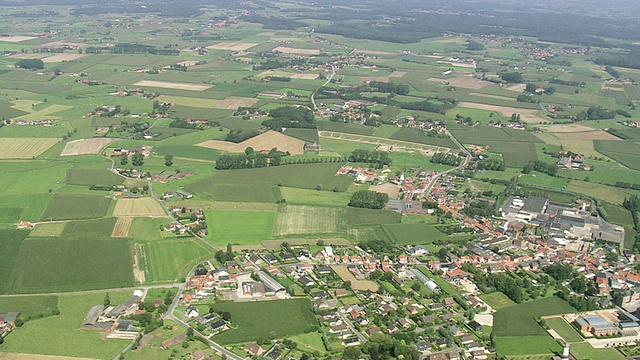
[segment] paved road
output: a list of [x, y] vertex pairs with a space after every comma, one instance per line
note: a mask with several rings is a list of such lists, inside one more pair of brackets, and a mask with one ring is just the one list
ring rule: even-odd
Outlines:
[[[332, 71], [331, 75], [329, 77], [326, 81], [322, 86], [323, 87], [325, 87], [327, 85], [328, 85], [335, 75], [336, 71], [336, 69], [334, 65], [331, 65]], [[313, 105], [313, 109], [316, 110], [317, 108], [316, 103], [314, 98], [315, 94], [315, 91], [311, 94], [310, 99]]]
[[472, 156], [470, 152], [450, 133], [448, 129], [444, 130], [451, 139], [459, 148], [462, 151], [467, 155], [463, 163], [459, 166], [455, 168], [437, 174], [429, 183], [424, 193], [429, 194], [436, 183], [442, 176], [448, 173], [466, 168], [469, 164], [471, 160]]

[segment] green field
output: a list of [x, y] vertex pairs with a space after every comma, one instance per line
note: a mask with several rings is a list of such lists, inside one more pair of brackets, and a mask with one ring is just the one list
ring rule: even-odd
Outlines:
[[401, 214], [395, 211], [352, 208], [348, 208], [349, 225], [354, 226], [388, 224], [395, 224], [400, 223], [401, 218]]
[[66, 176], [66, 183], [77, 185], [113, 185], [120, 184], [124, 181], [122, 177], [112, 172], [105, 169], [104, 170], [98, 169], [68, 169]]
[[512, 356], [518, 356], [544, 354], [552, 355], [553, 354], [558, 354], [562, 352], [563, 347], [549, 335], [529, 335], [525, 336], [511, 336], [495, 337], [494, 342], [497, 352], [497, 354], [509, 357]]
[[39, 296], [27, 296], [5, 297], [0, 298], [0, 313], [15, 312], [19, 312], [22, 319], [34, 319], [43, 316], [48, 316], [53, 315], [54, 312], [58, 310], [58, 296], [50, 295], [43, 295]]
[[258, 244], [263, 240], [271, 239], [275, 220], [275, 213], [266, 211], [233, 211], [207, 210], [206, 215], [208, 226], [208, 230], [207, 241], [216, 246], [225, 247], [228, 243], [245, 245], [252, 244]]
[[271, 332], [277, 338], [311, 332], [317, 327], [317, 320], [311, 310], [311, 302], [307, 299], [293, 299], [291, 300], [284, 300], [236, 303], [232, 302], [218, 302], [212, 305], [213, 309], [217, 312], [228, 311], [231, 315], [231, 322], [233, 329], [214, 336], [213, 340], [222, 344], [230, 344], [254, 341], [258, 339], [268, 339]]
[[447, 235], [441, 232], [431, 225], [423, 224], [390, 224], [388, 225], [384, 225], [383, 227], [391, 239], [399, 245], [418, 244], [427, 244], [432, 243], [436, 240], [441, 240], [447, 238]]
[[394, 134], [389, 137], [392, 139], [418, 143], [445, 147], [455, 149], [457, 148], [455, 144], [448, 136], [443, 138], [435, 137], [430, 137], [426, 136], [424, 130], [417, 128], [407, 128], [403, 127], [398, 129]]
[[75, 221], [66, 223], [62, 235], [65, 237], [107, 237], [111, 236], [114, 226], [116, 222], [116, 218], [103, 218], [101, 219], [86, 221]]
[[304, 141], [310, 143], [314, 143], [312, 142], [318, 143], [319, 139], [318, 132], [314, 129], [292, 128], [288, 128], [283, 131], [284, 134]]
[[279, 208], [273, 232], [274, 236], [281, 236], [299, 234], [319, 234], [336, 233], [345, 231], [347, 226], [346, 212], [344, 208], [332, 207], [321, 207], [294, 205], [284, 205]]
[[0, 237], [3, 241], [0, 241], [0, 292], [5, 293], [12, 288], [12, 272], [16, 263], [16, 256], [20, 250], [24, 240], [30, 232], [23, 230], [0, 230]]
[[88, 290], [107, 288], [128, 287], [132, 285], [133, 278], [132, 271], [132, 262], [127, 241], [123, 239], [95, 239], [69, 240], [61, 238], [48, 238], [44, 239], [30, 238], [22, 242], [19, 251], [14, 252], [16, 260], [7, 283], [7, 291], [13, 293], [30, 293], [53, 292]]
[[149, 242], [144, 245], [143, 256], [139, 256], [139, 260], [146, 266], [146, 281], [179, 281], [181, 276], [183, 276], [195, 265], [197, 261], [202, 260], [211, 255], [211, 250], [205, 245], [193, 238], [181, 239], [171, 240], [158, 240]]
[[580, 334], [576, 330], [573, 326], [569, 324], [562, 318], [545, 319], [547, 326], [556, 331], [566, 342], [573, 343], [580, 342], [584, 340]]
[[371, 126], [360, 125], [349, 123], [344, 123], [324, 121], [320, 121], [318, 124], [318, 131], [328, 131], [346, 133], [360, 135], [367, 135], [372, 136], [376, 128]]
[[604, 349], [594, 349], [590, 344], [586, 343], [581, 343], [579, 344], [572, 344], [570, 348], [572, 355], [578, 360], [622, 360], [626, 358], [619, 352], [615, 349], [610, 348]]
[[499, 310], [511, 306], [516, 305], [516, 303], [514, 302], [501, 292], [492, 292], [494, 293], [484, 294], [480, 295], [479, 297], [495, 310]]
[[498, 337], [519, 336], [530, 336], [547, 335], [547, 332], [535, 321], [535, 317], [542, 316], [569, 313], [577, 311], [566, 302], [556, 297], [550, 297], [503, 308], [497, 311], [494, 315], [494, 336]]
[[220, 201], [247, 202], [257, 202], [274, 203], [281, 198], [280, 189], [277, 185], [273, 185], [233, 183], [217, 183], [207, 184], [203, 181], [190, 185], [189, 188], [197, 195], [206, 199]]
[[594, 141], [594, 146], [597, 151], [611, 158], [632, 169], [640, 170], [640, 144], [628, 141], [600, 140]]
[[110, 205], [111, 199], [107, 197], [94, 195], [62, 194], [55, 194], [42, 215], [42, 220], [61, 220], [76, 219], [97, 218], [106, 215]]

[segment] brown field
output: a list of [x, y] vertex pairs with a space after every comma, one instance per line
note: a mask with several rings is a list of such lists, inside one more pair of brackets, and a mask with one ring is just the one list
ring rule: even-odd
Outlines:
[[21, 53], [19, 54], [14, 54], [10, 56], [10, 58], [23, 59], [41, 59], [51, 54], [45, 53]]
[[68, 142], [65, 146], [60, 156], [65, 156], [87, 154], [98, 154], [101, 149], [117, 139], [113, 138], [93, 138], [89, 139], [81, 139]]
[[389, 183], [385, 183], [381, 185], [371, 186], [369, 190], [388, 194], [390, 199], [397, 199], [398, 196], [400, 191], [400, 186]]
[[59, 53], [61, 54], [57, 54], [42, 59], [44, 63], [47, 63], [62, 62], [75, 60], [83, 57], [86, 54], [70, 53]]
[[456, 67], [472, 68], [474, 69], [477, 67], [472, 63], [465, 63], [461, 62], [447, 61], [441, 60], [436, 62], [440, 63], [445, 64]]
[[557, 137], [563, 140], [569, 140], [573, 139], [580, 140], [617, 140], [622, 141], [621, 139], [604, 131], [598, 130], [599, 131], [577, 132], [568, 133], [566, 132], [554, 133]]
[[466, 102], [462, 102], [457, 106], [470, 108], [490, 111], [494, 111], [499, 113], [506, 117], [510, 117], [513, 113], [517, 113], [521, 116], [521, 120], [527, 123], [532, 124], [537, 124], [548, 121], [545, 119], [536, 115], [537, 110], [529, 109], [523, 109], [510, 107], [498, 106]]
[[238, 107], [251, 107], [260, 100], [258, 99], [242, 97], [227, 97], [227, 98], [217, 103], [214, 107], [220, 109], [237, 110]]
[[456, 77], [449, 79], [433, 78], [429, 78], [428, 81], [436, 82], [440, 84], [444, 83], [448, 83], [452, 86], [457, 87], [475, 90], [477, 90], [492, 84], [490, 82], [484, 81], [471, 77]]
[[310, 80], [314, 80], [318, 78], [320, 76], [317, 74], [310, 73], [304, 74], [306, 73], [299, 73], [301, 74], [296, 74], [291, 76], [291, 78], [297, 79]]
[[251, 147], [256, 151], [267, 150], [267, 151], [275, 147], [280, 151], [289, 152], [293, 155], [302, 155], [303, 153], [304, 141], [271, 130], [237, 144], [231, 142], [216, 140], [209, 140], [195, 145], [197, 146], [215, 149], [235, 153], [245, 152], [244, 151], [247, 147]]
[[352, 273], [348, 270], [346, 265], [331, 265], [331, 267], [338, 275], [344, 281], [350, 281], [352, 289], [357, 290], [364, 291], [368, 290], [373, 291], [377, 291], [379, 287], [377, 283], [369, 280], [359, 280], [355, 278]]
[[35, 354], [8, 353], [0, 353], [0, 360], [95, 360], [90, 358], [71, 357], [63, 356], [58, 356]]
[[394, 71], [388, 76], [391, 78], [400, 78], [407, 74], [403, 71]]
[[594, 131], [595, 129], [584, 125], [574, 124], [559, 124], [555, 125], [545, 125], [540, 127], [543, 131], [550, 132], [555, 134], [560, 133], [585, 132]]
[[148, 197], [135, 199], [118, 199], [114, 208], [113, 213], [114, 216], [122, 217], [133, 216], [165, 216], [166, 214], [164, 210], [160, 204], [152, 198]]
[[273, 49], [275, 51], [282, 52], [280, 53], [295, 54], [312, 55], [316, 55], [320, 54], [320, 50], [314, 49], [307, 49], [297, 48], [285, 47], [281, 46]]
[[118, 238], [124, 238], [128, 237], [132, 222], [133, 219], [129, 217], [122, 217], [118, 218], [114, 226], [114, 228], [112, 232], [111, 237]]
[[258, 45], [258, 43], [236, 42], [223, 42], [221, 43], [216, 44], [212, 45], [206, 47], [209, 49], [224, 50], [237, 51], [244, 51], [248, 49], [257, 45]]
[[188, 83], [178, 83], [155, 81], [143, 80], [133, 84], [133, 85], [140, 86], [161, 88], [176, 89], [180, 90], [203, 91], [208, 89], [212, 87], [212, 85], [208, 85]]
[[7, 42], [15, 43], [29, 40], [36, 39], [36, 37], [24, 36], [2, 36], [4, 37], [0, 37], [0, 41]]
[[54, 138], [0, 138], [0, 159], [30, 159], [39, 155], [61, 140], [60, 139]]

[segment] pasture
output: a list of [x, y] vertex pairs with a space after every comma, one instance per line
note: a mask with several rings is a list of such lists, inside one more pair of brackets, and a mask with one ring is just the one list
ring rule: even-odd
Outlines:
[[238, 143], [216, 140], [209, 140], [195, 145], [197, 146], [235, 153], [239, 153], [244, 152], [246, 148], [251, 147], [256, 151], [260, 151], [264, 150], [268, 151], [276, 147], [279, 151], [288, 152], [293, 155], [303, 155], [304, 141], [291, 137], [275, 131], [267, 131], [267, 132]]
[[347, 209], [348, 215], [348, 221], [349, 225], [354, 226], [389, 224], [395, 224], [400, 223], [402, 215], [398, 212], [386, 210], [379, 210], [355, 208], [350, 208]]
[[0, 242], [0, 292], [5, 293], [12, 288], [11, 273], [16, 263], [16, 257], [22, 245], [23, 241], [30, 232], [23, 230], [4, 230], [0, 229], [0, 238], [3, 238]]
[[67, 156], [89, 154], [97, 154], [105, 147], [112, 142], [116, 140], [112, 138], [93, 138], [89, 139], [82, 139], [70, 141], [66, 143], [64, 148], [60, 156]]
[[588, 343], [581, 343], [577, 344], [571, 344], [571, 353], [576, 359], [583, 360], [622, 360], [626, 358], [617, 350], [612, 348], [600, 349], [595, 349]]
[[217, 302], [211, 306], [217, 312], [229, 312], [231, 316], [230, 322], [237, 327], [214, 336], [212, 340], [222, 344], [231, 344], [249, 342], [259, 339], [268, 339], [272, 332], [276, 338], [280, 338], [314, 331], [318, 325], [312, 310], [311, 302], [305, 298], [300, 299], [279, 300], [256, 302]]
[[246, 245], [258, 244], [263, 240], [271, 239], [275, 220], [275, 213], [267, 211], [235, 211], [213, 210], [205, 210], [209, 232], [206, 238], [208, 242], [216, 246], [225, 247], [228, 243]]
[[[104, 238], [110, 236], [116, 222], [116, 218], [104, 218], [92, 220], [71, 221], [67, 222], [61, 235], [66, 238], [73, 238], [96, 237]], [[46, 224], [41, 224], [40, 226]]]
[[41, 217], [42, 221], [49, 220], [64, 220], [77, 219], [98, 218], [106, 215], [110, 205], [111, 199], [107, 197], [95, 195], [65, 194], [55, 193], [52, 198]]
[[399, 245], [418, 244], [428, 244], [432, 243], [436, 240], [446, 239], [447, 235], [437, 230], [433, 225], [421, 224], [388, 224], [383, 226], [383, 228], [387, 233], [390, 239]]
[[580, 342], [584, 340], [575, 328], [560, 317], [550, 318], [545, 320], [547, 326], [554, 330], [567, 342], [572, 343]]
[[61, 139], [51, 138], [0, 138], [0, 159], [31, 159], [38, 156], [57, 143]]
[[346, 265], [331, 265], [332, 270], [344, 281], [349, 281], [351, 284], [351, 288], [354, 290], [364, 291], [369, 290], [374, 292], [378, 290], [379, 286], [376, 282], [369, 280], [360, 280], [356, 279], [354, 275], [349, 271]]
[[228, 97], [214, 105], [213, 107], [218, 109], [235, 110], [241, 107], [251, 107], [255, 105], [259, 100], [259, 99], [243, 97]]
[[67, 171], [66, 178], [66, 183], [76, 185], [115, 185], [123, 183], [124, 178], [112, 172], [105, 169], [92, 169], [72, 168]]
[[269, 186], [265, 186], [244, 184], [220, 183], [207, 184], [203, 183], [197, 183], [187, 186], [191, 190], [197, 195], [203, 198], [219, 201], [248, 202], [256, 202], [273, 203], [282, 198], [279, 187], [275, 185]]
[[283, 131], [285, 135], [302, 140], [307, 143], [311, 143], [316, 142], [317, 144], [319, 140], [318, 131], [315, 129], [293, 128], [288, 128]]
[[548, 336], [546, 330], [535, 321], [535, 317], [571, 313], [577, 311], [565, 301], [555, 297], [549, 297], [503, 308], [497, 311], [494, 315], [494, 336], [506, 337], [513, 336]]
[[510, 118], [512, 114], [519, 114], [523, 122], [530, 124], [538, 124], [549, 121], [549, 120], [542, 116], [538, 116], [537, 114], [540, 110], [518, 108], [502, 106], [489, 105], [485, 104], [465, 102], [462, 102], [457, 105], [460, 107], [483, 110], [496, 112], [500, 114], [505, 117], [509, 117]]
[[455, 143], [448, 137], [443, 138], [435, 137], [430, 137], [426, 136], [424, 130], [417, 128], [400, 128], [389, 137], [391, 139], [430, 145], [439, 146], [455, 149], [456, 147]]
[[41, 296], [27, 296], [5, 297], [0, 298], [0, 313], [14, 312], [12, 311], [20, 312], [20, 317], [24, 319], [34, 319], [40, 316], [50, 316], [54, 311], [58, 310], [58, 296], [50, 295], [43, 295]]
[[155, 240], [142, 244], [141, 254], [137, 253], [139, 266], [145, 270], [146, 280], [155, 282], [168, 281], [179, 281], [180, 277], [185, 275], [197, 262], [203, 260], [211, 255], [211, 250], [199, 241], [194, 238], [181, 238], [179, 239]]
[[338, 233], [344, 231], [347, 225], [345, 209], [336, 207], [322, 207], [291, 205], [284, 205], [279, 208], [273, 230], [274, 236], [280, 236], [296, 234], [311, 234]]
[[132, 216], [132, 217], [139, 216], [167, 216], [162, 206], [154, 199], [150, 197], [142, 197], [144, 198], [132, 199], [118, 199], [113, 210], [113, 216], [121, 217]]
[[597, 151], [611, 158], [632, 169], [640, 170], [640, 144], [627, 141], [614, 141], [596, 140], [594, 144]]

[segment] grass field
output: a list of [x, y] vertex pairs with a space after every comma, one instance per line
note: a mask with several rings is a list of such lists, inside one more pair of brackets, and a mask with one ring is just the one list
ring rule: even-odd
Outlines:
[[640, 170], [640, 144], [626, 141], [595, 140], [594, 145], [596, 150], [601, 153], [612, 158], [626, 166], [632, 169]]
[[21, 318], [25, 319], [32, 318], [36, 318], [40, 316], [48, 316], [58, 309], [58, 296], [50, 295], [44, 295], [40, 296], [27, 296], [5, 297], [0, 298], [0, 313], [15, 312], [19, 312]]
[[399, 128], [394, 134], [390, 136], [390, 139], [405, 141], [438, 146], [456, 149], [455, 143], [448, 137], [441, 138], [433, 137], [427, 137], [424, 130], [416, 128]]
[[280, 189], [277, 185], [260, 185], [221, 183], [206, 184], [202, 182], [187, 186], [197, 195], [206, 199], [220, 201], [247, 202], [255, 202], [274, 203], [281, 198]]
[[54, 238], [38, 239], [31, 238], [23, 241], [17, 254], [15, 263], [8, 282], [9, 287], [8, 291], [12, 293], [31, 293], [88, 290], [106, 288], [128, 287], [132, 285], [132, 269], [131, 258], [127, 241], [123, 239], [108, 239], [103, 240], [94, 238], [88, 239], [69, 240], [62, 238]]
[[206, 210], [206, 215], [209, 233], [207, 236], [207, 241], [214, 245], [223, 247], [230, 243], [244, 245], [258, 244], [263, 240], [271, 239], [275, 220], [275, 213], [266, 211], [230, 211]]
[[348, 208], [348, 223], [352, 226], [370, 225], [389, 224], [398, 224], [401, 220], [401, 214], [395, 211], [352, 208]]
[[177, 281], [189, 271], [197, 262], [211, 255], [210, 249], [200, 242], [193, 238], [151, 241], [144, 245], [144, 254], [145, 258], [138, 258], [139, 263], [145, 261], [146, 269], [146, 277], [147, 281]]
[[316, 205], [323, 206], [347, 205], [350, 199], [352, 191], [358, 190], [362, 187], [357, 187], [353, 185], [345, 192], [330, 192], [296, 188], [290, 187], [279, 187], [282, 196], [288, 204]]
[[279, 236], [297, 234], [308, 234], [337, 233], [346, 230], [346, 216], [344, 208], [330, 207], [321, 207], [290, 205], [284, 205], [279, 208], [273, 232], [274, 236]]
[[320, 121], [317, 123], [319, 131], [332, 131], [352, 134], [361, 135], [373, 135], [376, 127], [355, 124], [349, 123], [344, 123], [324, 121]]
[[112, 172], [105, 169], [78, 169], [72, 168], [67, 171], [66, 178], [66, 183], [77, 185], [113, 185], [120, 184], [124, 181], [122, 177]]
[[549, 355], [545, 358], [550, 358], [551, 355], [563, 352], [562, 351], [563, 347], [549, 335], [529, 335], [525, 336], [509, 336], [495, 337], [494, 342], [497, 352], [497, 354], [509, 357], [514, 356], [535, 355], [542, 354]]
[[503, 308], [497, 311], [494, 315], [494, 337], [522, 336], [540, 336], [544, 335], [548, 336], [546, 331], [535, 321], [535, 317], [575, 312], [576, 310], [570, 306], [567, 302], [555, 297], [550, 297]]
[[501, 292], [492, 292], [494, 293], [484, 294], [480, 295], [479, 297], [495, 310], [497, 310], [511, 306], [516, 305], [516, 303], [514, 302]]
[[590, 344], [586, 343], [580, 343], [571, 345], [571, 354], [578, 360], [622, 360], [625, 358], [620, 352], [615, 349], [610, 348], [606, 349], [594, 349]]
[[552, 329], [556, 331], [566, 342], [573, 343], [580, 342], [584, 340], [580, 334], [576, 331], [574, 327], [569, 324], [562, 318], [551, 318], [545, 320], [547, 325]]
[[103, 218], [99, 219], [86, 221], [77, 221], [67, 222], [62, 233], [63, 237], [106, 237], [110, 236], [116, 222], [116, 218]]
[[425, 224], [391, 224], [385, 225], [383, 227], [391, 239], [399, 245], [416, 244], [426, 244], [433, 243], [433, 241], [446, 238], [447, 235], [437, 230], [434, 226]]
[[284, 134], [304, 141], [310, 143], [317, 142], [319, 141], [318, 132], [316, 129], [292, 128], [288, 128], [283, 131]]
[[55, 144], [60, 140], [56, 138], [0, 138], [0, 159], [31, 159], [40, 155]]
[[97, 218], [106, 215], [108, 209], [111, 201], [108, 197], [92, 195], [64, 194], [55, 194], [42, 215], [42, 220], [63, 220], [74, 219]]
[[144, 198], [132, 199], [117, 199], [113, 212], [113, 216], [167, 216], [161, 204], [151, 197], [142, 197]]
[[639, 194], [640, 191], [619, 188], [598, 184], [581, 181], [571, 180], [566, 188], [567, 191], [583, 194], [614, 204], [622, 204], [625, 197], [629, 197], [630, 195]]
[[213, 340], [222, 344], [230, 344], [255, 341], [259, 338], [267, 340], [272, 332], [278, 338], [311, 332], [317, 324], [317, 320], [311, 310], [311, 302], [307, 299], [294, 299], [290, 300], [281, 300], [258, 302], [245, 302], [241, 303], [227, 302], [218, 302], [212, 305], [216, 312], [226, 311], [230, 313], [232, 326], [238, 327], [214, 336]]
[[12, 287], [11, 274], [16, 263], [16, 259], [22, 245], [23, 241], [27, 236], [29, 232], [22, 230], [0, 230], [0, 237], [3, 241], [0, 241], [0, 292], [6, 293]]

